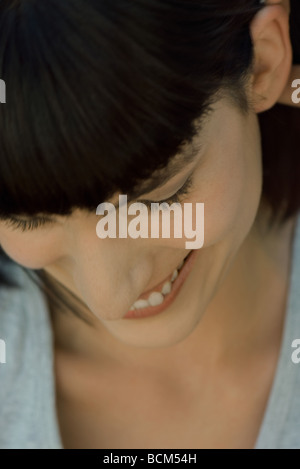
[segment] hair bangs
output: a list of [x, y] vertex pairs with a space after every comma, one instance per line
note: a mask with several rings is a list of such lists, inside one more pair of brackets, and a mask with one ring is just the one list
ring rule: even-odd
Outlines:
[[[163, 64], [151, 58], [134, 40], [119, 31], [118, 23], [109, 19], [118, 13], [117, 8], [109, 7], [109, 2], [89, 2], [84, 4], [85, 22], [81, 21], [80, 10], [81, 1], [69, 2], [50, 1], [44, 2], [19, 2], [19, 7], [15, 9], [1, 6], [0, 31], [1, 55], [0, 72], [7, 85], [6, 104], [1, 106], [0, 113], [2, 133], [0, 148], [1, 153], [0, 190], [0, 215], [47, 213], [67, 214], [75, 207], [95, 210], [97, 205], [108, 198], [117, 190], [129, 192], [139, 180], [147, 177], [160, 166], [166, 165], [168, 158], [175, 154], [185, 136], [195, 134], [189, 122], [196, 117], [195, 108], [190, 111], [188, 119], [181, 117], [184, 104], [175, 74], [172, 84], [169, 76], [169, 88], [163, 96], [155, 97], [155, 92], [165, 81], [167, 72]], [[106, 6], [96, 19], [95, 11], [102, 3]], [[168, 117], [173, 114], [173, 121]]]
[[[0, 216], [43, 213], [69, 214], [75, 207], [93, 210], [117, 191], [129, 194], [140, 181], [146, 179], [155, 171], [166, 166], [185, 143], [190, 142], [197, 132], [196, 121], [205, 114], [212, 96], [234, 75], [235, 81], [251, 61], [251, 43], [246, 25], [250, 14], [247, 10], [244, 19], [232, 19], [232, 7], [215, 21], [216, 25], [209, 33], [217, 37], [222, 33], [225, 38], [223, 42], [212, 40], [210, 48], [202, 49], [207, 35], [207, 17], [211, 10], [211, 2], [188, 2], [191, 8], [187, 4], [156, 2], [141, 1], [132, 3], [119, 1], [71, 0], [63, 2], [58, 0], [36, 1], [21, 0], [14, 3], [3, 1], [0, 7], [0, 75], [7, 83], [7, 99], [0, 109], [0, 123], [2, 131], [0, 147]], [[231, 39], [232, 21], [240, 21], [238, 37], [243, 38], [247, 51], [243, 62], [232, 61], [233, 51], [224, 63], [225, 51], [229, 48], [239, 48], [239, 44]], [[168, 30], [162, 31], [161, 15], [170, 11], [174, 14], [168, 17]], [[201, 61], [194, 60], [201, 49]], [[243, 11], [239, 2], [235, 13]], [[180, 26], [177, 20], [182, 9]]]

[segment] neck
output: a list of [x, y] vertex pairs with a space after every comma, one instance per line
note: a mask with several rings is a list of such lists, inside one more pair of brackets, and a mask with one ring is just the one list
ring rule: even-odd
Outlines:
[[64, 314], [56, 308], [51, 315], [57, 347], [71, 356], [101, 364], [105, 360], [125, 366], [134, 366], [165, 371], [172, 370], [176, 373], [199, 368], [203, 362], [206, 367], [221, 363], [247, 360], [252, 355], [270, 348], [276, 347], [280, 344], [288, 292], [291, 263], [291, 250], [295, 224], [295, 219], [285, 223], [282, 227], [276, 226], [270, 230], [266, 228], [263, 217], [259, 216], [233, 262], [226, 277], [198, 325], [191, 335], [176, 345], [163, 349], [138, 349], [124, 344], [116, 339], [95, 319], [92, 327], [71, 314]]

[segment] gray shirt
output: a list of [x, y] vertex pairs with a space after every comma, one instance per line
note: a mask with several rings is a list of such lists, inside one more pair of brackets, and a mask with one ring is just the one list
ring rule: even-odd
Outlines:
[[[2, 363], [0, 354], [0, 448], [25, 449], [31, 448], [40, 449], [49, 449], [62, 448], [55, 406], [55, 379], [53, 371], [53, 340], [47, 304], [41, 291], [19, 266], [13, 264], [8, 268], [13, 269], [13, 274], [20, 284], [22, 288], [12, 290], [2, 287], [0, 291], [0, 339], [2, 339], [2, 361], [4, 361], [3, 344], [5, 345], [5, 355], [6, 363]], [[283, 336], [278, 364], [262, 425], [255, 445], [255, 449], [300, 449], [300, 365], [294, 364], [291, 358], [293, 351], [291, 344], [296, 339], [300, 339], [300, 217], [299, 217], [294, 241], [290, 289]]]

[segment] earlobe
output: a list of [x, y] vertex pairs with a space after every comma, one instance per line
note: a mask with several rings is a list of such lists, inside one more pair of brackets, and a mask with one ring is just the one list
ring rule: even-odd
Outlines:
[[251, 27], [251, 33], [254, 50], [254, 60], [251, 85], [252, 101], [255, 112], [259, 113], [267, 110], [274, 106], [281, 96], [289, 77], [292, 63], [292, 51], [289, 32], [289, 18], [285, 9], [279, 5], [269, 5], [258, 13], [252, 22]]

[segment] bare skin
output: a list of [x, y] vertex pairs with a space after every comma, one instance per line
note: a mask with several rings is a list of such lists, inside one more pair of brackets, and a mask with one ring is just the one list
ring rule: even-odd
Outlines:
[[[114, 352], [110, 355], [102, 353], [75, 356], [73, 351], [57, 344], [56, 353], [57, 401], [62, 438], [66, 448], [253, 448], [256, 441], [275, 373], [282, 334], [286, 305], [290, 267], [291, 243], [295, 224], [291, 222], [278, 234], [269, 235], [265, 240], [266, 250], [254, 242], [252, 254], [258, 262], [251, 266], [251, 281], [237, 300], [219, 314], [219, 328], [211, 315], [214, 307], [236, 289], [239, 283], [245, 284], [235, 277], [241, 274], [241, 265], [244, 264], [244, 276], [249, 275], [245, 263], [246, 252], [241, 252], [218, 296], [207, 312], [200, 327], [185, 341], [174, 347], [152, 353], [139, 351], [134, 358], [114, 356], [119, 344], [111, 342]], [[54, 327], [62, 332], [68, 324], [61, 325], [62, 316], [56, 316]], [[204, 338], [203, 332], [208, 330], [210, 322], [214, 322], [214, 335]], [[231, 326], [230, 332], [221, 330], [224, 320]], [[87, 325], [86, 339], [91, 340], [91, 335]], [[254, 291], [256, 295], [254, 303], [250, 298]]]
[[[139, 448], [253, 448], [257, 439], [275, 373], [281, 341], [289, 283], [290, 265], [295, 221], [291, 221], [281, 232], [276, 232], [265, 238], [265, 246], [269, 246], [267, 256], [257, 253], [258, 271], [252, 273], [252, 286], [248, 292], [250, 297], [252, 291], [261, 292], [256, 297], [256, 306], [251, 310], [254, 343], [247, 333], [239, 334], [238, 328], [232, 327], [232, 344], [244, 343], [244, 347], [229, 347], [224, 354], [206, 353], [202, 349], [204, 360], [197, 359], [198, 355], [190, 353], [185, 361], [181, 355], [180, 345], [172, 349], [171, 356], [166, 361], [167, 369], [161, 370], [159, 364], [164, 360], [160, 350], [157, 360], [145, 367], [145, 362], [125, 366], [112, 357], [98, 365], [97, 360], [93, 366], [84, 359], [76, 364], [69, 354], [61, 350], [57, 354], [58, 404], [62, 434], [67, 447]], [[293, 67], [290, 77], [279, 102], [291, 105], [291, 82], [300, 76], [300, 67]], [[246, 290], [243, 299], [235, 307], [235, 311], [246, 308]], [[259, 279], [267, 279], [268, 288], [261, 289]], [[216, 335], [211, 340], [211, 350], [217, 350]], [[240, 273], [238, 259], [230, 272]], [[226, 281], [220, 296], [226, 301]], [[259, 314], [263, 309], [265, 314], [264, 325]], [[285, 1], [285, 7], [289, 10], [289, 1]], [[209, 322], [209, 312], [203, 320]], [[79, 382], [78, 388], [69, 384]], [[82, 389], [82, 382], [86, 382], [86, 389]], [[227, 293], [231, 290], [229, 281]], [[111, 382], [114, 390], [111, 394]], [[90, 396], [82, 400], [81, 396]], [[80, 400], [81, 408], [77, 407]]]
[[[57, 309], [51, 313], [55, 342], [55, 369], [58, 416], [63, 444], [70, 448], [254, 448], [275, 374], [282, 336], [288, 291], [295, 220], [291, 220], [282, 227], [266, 228], [268, 209], [261, 200], [262, 182], [262, 167], [257, 114], [271, 108], [279, 99], [287, 85], [291, 67], [291, 51], [288, 30], [288, 15], [282, 7], [274, 6], [259, 13], [251, 25], [255, 47], [255, 67], [249, 82], [249, 101], [255, 104], [246, 117], [226, 99], [220, 99], [201, 136], [204, 149], [195, 163], [194, 187], [186, 202], [206, 202], [206, 243], [175, 302], [163, 313], [156, 317], [139, 320], [124, 320], [123, 316], [137, 298], [167, 276], [185, 256], [184, 240], [149, 240], [145, 243], [133, 241], [109, 240], [104, 244], [95, 238], [96, 216], [79, 212], [40, 232], [21, 233], [0, 224], [0, 241], [3, 248], [17, 263], [32, 268], [43, 268], [76, 295], [86, 306], [85, 311], [92, 322], [93, 328], [72, 315], [61, 314]], [[169, 186], [155, 195], [158, 200], [170, 191]]]

